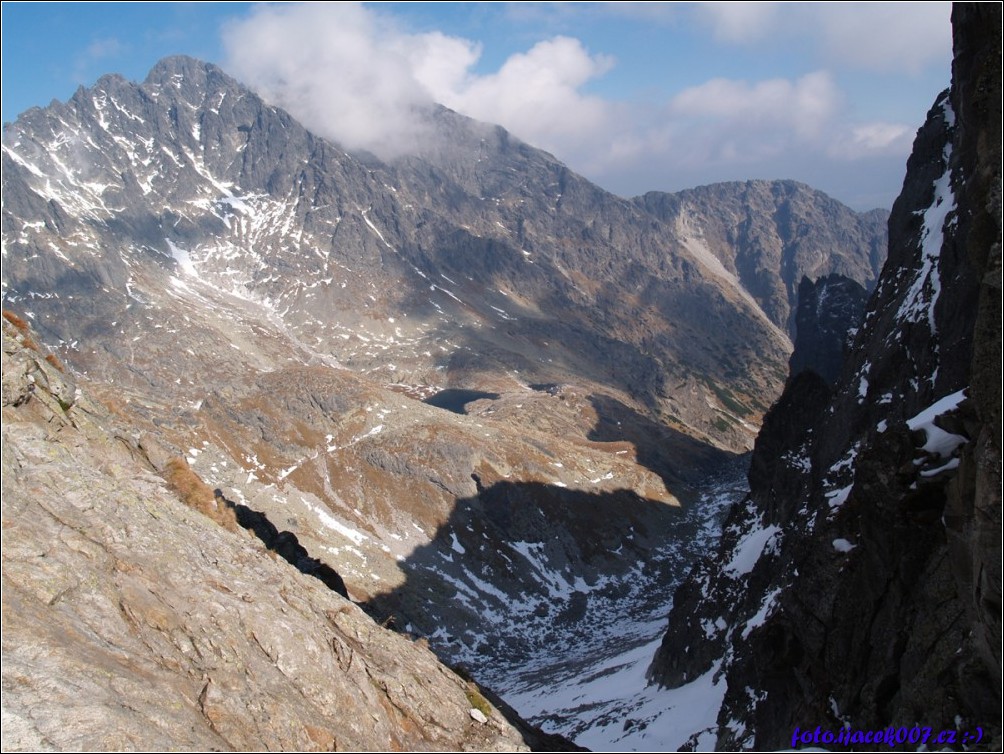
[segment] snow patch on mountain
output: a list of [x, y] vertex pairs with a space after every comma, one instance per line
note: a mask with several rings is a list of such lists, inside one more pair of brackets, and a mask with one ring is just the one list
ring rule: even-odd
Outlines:
[[754, 528], [737, 543], [730, 561], [724, 566], [724, 572], [735, 578], [750, 573], [764, 552], [773, 548], [777, 536], [781, 533], [781, 529], [775, 525]]
[[172, 256], [183, 274], [192, 277], [198, 277], [198, 272], [189, 252], [178, 246], [169, 239], [165, 239]]
[[[725, 689], [717, 663], [711, 670], [677, 689], [662, 689], [649, 684], [645, 674], [661, 638], [669, 605], [657, 602], [647, 610], [629, 607], [640, 604], [638, 596], [622, 601], [598, 601], [590, 613], [592, 632], [574, 645], [564, 647], [560, 658], [549, 650], [518, 668], [505, 668], [493, 681], [508, 703], [537, 725], [574, 739], [579, 745], [602, 751], [675, 750], [689, 740], [697, 740], [701, 749], [715, 746], [714, 723]], [[744, 491], [745, 479], [739, 476], [715, 483], [691, 509], [690, 515], [699, 526], [685, 550], [703, 553], [721, 536], [721, 512]], [[680, 542], [663, 555], [678, 558], [681, 568], [676, 577], [678, 583], [685, 576], [687, 556]], [[601, 584], [588, 587], [580, 579], [570, 586], [578, 591], [596, 590]], [[672, 595], [674, 585], [658, 587], [663, 595]], [[645, 579], [641, 571], [623, 582], [630, 585], [632, 578]], [[716, 630], [725, 630], [726, 624], [719, 620]], [[769, 539], [775, 532], [765, 531]]]
[[935, 454], [943, 458], [948, 458], [968, 439], [963, 436], [948, 432], [935, 424], [937, 417], [955, 410], [966, 396], [966, 390], [961, 390], [942, 398], [907, 421], [908, 427], [912, 430], [922, 430], [926, 435], [926, 440], [922, 449], [926, 452]]
[[[939, 264], [947, 224], [956, 222], [952, 216], [956, 209], [956, 201], [952, 186], [950, 162], [952, 151], [952, 141], [945, 144], [943, 155], [944, 173], [934, 182], [934, 197], [932, 203], [923, 213], [923, 227], [921, 233], [921, 266], [899, 309], [897, 317], [902, 321], [911, 322], [928, 321], [933, 336], [936, 332], [935, 309], [941, 290], [941, 280]], [[954, 123], [954, 114], [950, 101], [946, 98], [943, 105], [943, 113], [947, 122]]]

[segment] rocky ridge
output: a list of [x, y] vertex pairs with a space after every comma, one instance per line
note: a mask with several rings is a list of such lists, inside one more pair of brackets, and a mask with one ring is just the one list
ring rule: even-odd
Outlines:
[[750, 465], [750, 496], [732, 509], [717, 554], [699, 564], [676, 594], [669, 630], [648, 673], [662, 687], [684, 688], [710, 672], [723, 687], [716, 723], [708, 729], [721, 749], [789, 747], [795, 730], [872, 730], [894, 725], [953, 731], [955, 746], [1000, 749], [1001, 627], [1001, 479], [1000, 475], [1001, 253], [1001, 10], [999, 5], [960, 4], [953, 11], [955, 47], [952, 88], [938, 98], [916, 140], [901, 195], [890, 218], [890, 255], [836, 381], [830, 384], [805, 361], [765, 419]]
[[[798, 184], [765, 184], [751, 197], [773, 190], [804, 215], [783, 251], [768, 237], [755, 253], [709, 229], [716, 215], [706, 207], [690, 210], [686, 237], [674, 221], [608, 194], [504, 131], [439, 108], [429, 115], [444, 146], [387, 165], [320, 140], [217, 69], [183, 57], [163, 60], [140, 87], [110, 75], [64, 104], [29, 111], [5, 129], [4, 155], [6, 259], [4, 301], [37, 316], [45, 338], [69, 346], [81, 367], [139, 386], [166, 384], [157, 367], [168, 355], [201, 394], [204, 354], [171, 353], [142, 311], [178, 308], [198, 281], [259, 306], [259, 318], [281, 326], [301, 345], [299, 358], [338, 364], [382, 381], [430, 390], [465, 388], [497, 392], [531, 383], [568, 382], [570, 376], [627, 393], [648, 417], [733, 450], [748, 449], [758, 419], [780, 388], [790, 343], [780, 317], [751, 286], [743, 258], [770, 257], [752, 276], [773, 279], [781, 266], [816, 274], [866, 269], [884, 237], [870, 216], [859, 216]], [[199, 337], [226, 364], [235, 361], [226, 339], [204, 331]], [[135, 368], [125, 375], [113, 375], [117, 361], [86, 356], [106, 348]], [[826, 236], [831, 223], [845, 229], [849, 243], [838, 243]], [[142, 353], [105, 343], [140, 337]], [[730, 205], [752, 217], [763, 208], [737, 200]], [[263, 369], [270, 361], [265, 355], [247, 366]], [[708, 249], [690, 236], [717, 239]]]
[[883, 209], [857, 214], [826, 195], [797, 182], [757, 180], [704, 186], [675, 193], [650, 192], [634, 201], [667, 223], [675, 226], [688, 247], [698, 252], [703, 249], [722, 265], [721, 276], [737, 281], [774, 323], [794, 337], [797, 330], [794, 318], [802, 279], [814, 280], [829, 274], [840, 274], [871, 290], [886, 257], [888, 215]]

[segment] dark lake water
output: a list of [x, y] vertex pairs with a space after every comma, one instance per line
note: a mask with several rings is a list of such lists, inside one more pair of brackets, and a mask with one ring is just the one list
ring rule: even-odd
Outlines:
[[457, 414], [466, 414], [466, 405], [476, 400], [483, 399], [498, 399], [501, 394], [467, 389], [446, 389], [423, 401], [427, 404], [450, 411]]
[[427, 398], [423, 403], [458, 414], [467, 414], [467, 405], [474, 401], [479, 401], [484, 398], [496, 401], [499, 397], [499, 393], [486, 393], [482, 391], [470, 391], [459, 388], [448, 388], [446, 391], [441, 391], [431, 398]]

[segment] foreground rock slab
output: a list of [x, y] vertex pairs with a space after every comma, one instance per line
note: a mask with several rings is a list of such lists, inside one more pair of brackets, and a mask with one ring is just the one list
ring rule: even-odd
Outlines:
[[115, 427], [104, 409], [87, 401], [54, 359], [48, 361], [28, 344], [26, 334], [4, 321], [2, 564], [3, 603], [2, 742], [4, 750], [239, 749], [350, 750], [528, 750], [520, 733], [468, 682], [440, 664], [426, 648], [377, 625], [356, 606], [271, 554], [239, 527], [226, 527], [185, 503], [145, 461], [129, 433]]

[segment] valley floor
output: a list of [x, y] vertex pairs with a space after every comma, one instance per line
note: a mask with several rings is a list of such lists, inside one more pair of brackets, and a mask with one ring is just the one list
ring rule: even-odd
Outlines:
[[714, 547], [721, 533], [721, 523], [728, 506], [746, 493], [745, 457], [708, 481], [707, 490], [688, 512], [693, 536], [686, 541], [666, 541], [660, 555], [677, 563], [677, 582], [662, 584], [645, 605], [605, 603], [606, 614], [592, 616], [596, 630], [588, 641], [556, 648], [551, 657], [539, 657], [532, 663], [485, 672], [485, 678], [522, 716], [549, 732], [559, 733], [590, 749], [609, 751], [677, 750], [690, 739], [701, 749], [714, 748], [716, 719], [725, 689], [723, 679], [714, 679], [715, 670], [676, 690], [647, 686], [646, 671], [666, 630], [666, 618], [675, 588], [701, 554]]

